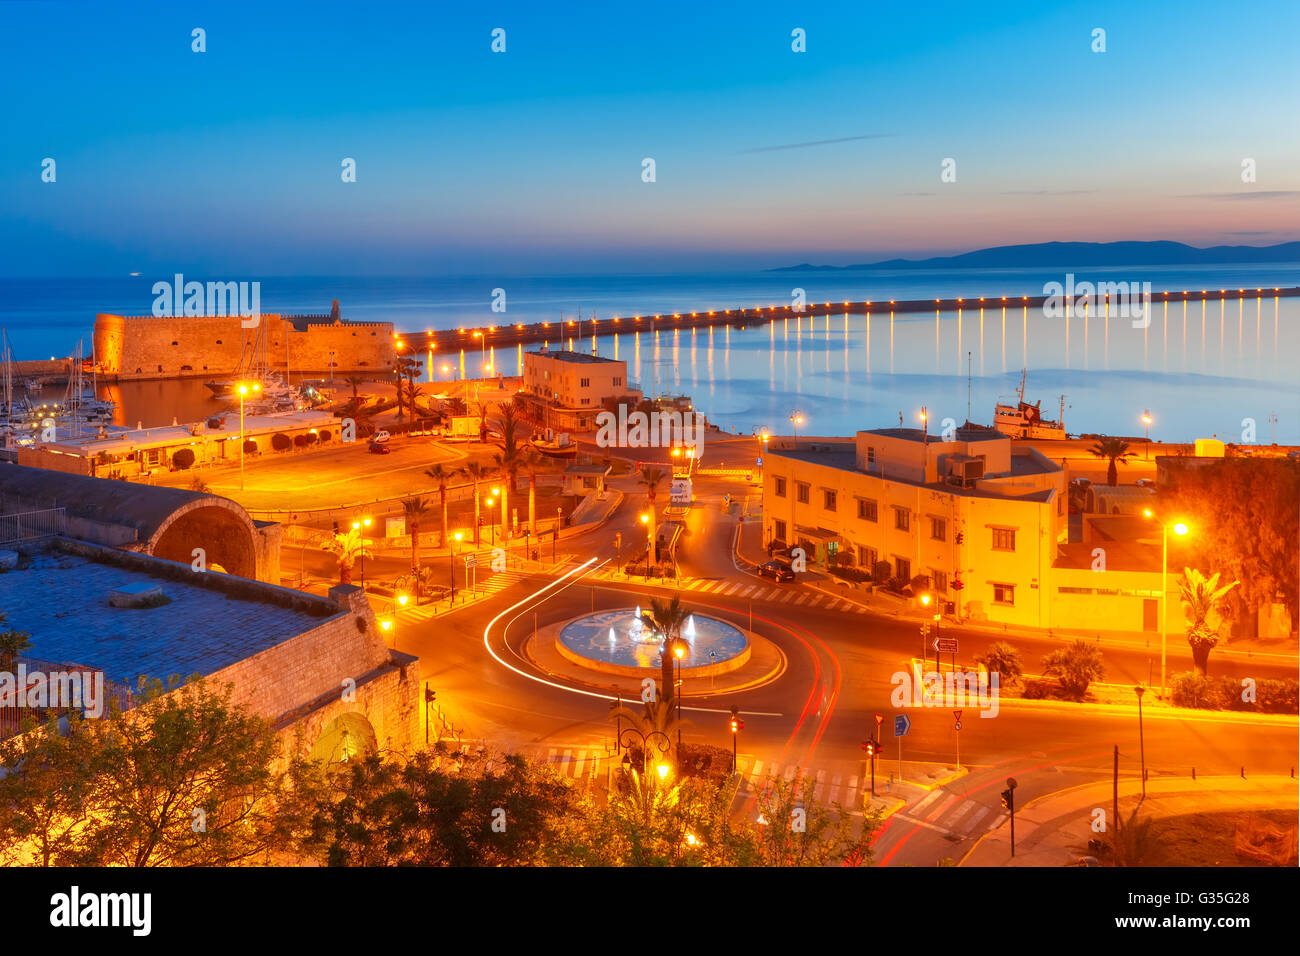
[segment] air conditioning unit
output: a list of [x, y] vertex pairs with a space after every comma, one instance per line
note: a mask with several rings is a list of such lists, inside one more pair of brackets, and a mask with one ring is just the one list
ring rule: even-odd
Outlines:
[[984, 469], [985, 463], [983, 458], [963, 455], [954, 455], [947, 458], [947, 480], [951, 483], [967, 486], [984, 477]]

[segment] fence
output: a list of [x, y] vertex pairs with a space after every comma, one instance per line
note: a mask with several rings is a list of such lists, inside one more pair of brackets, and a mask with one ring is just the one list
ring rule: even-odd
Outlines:
[[[22, 732], [24, 723], [30, 720], [39, 726], [52, 716], [76, 714], [90, 716], [89, 707], [94, 704], [102, 717], [113, 707], [123, 710], [131, 709], [133, 698], [130, 686], [104, 679], [102, 671], [85, 666], [21, 657], [0, 669], [0, 741]], [[80, 707], [65, 699], [75, 682], [80, 694]], [[102, 686], [102, 699], [90, 700], [85, 696], [92, 686], [97, 694]]]
[[64, 507], [43, 510], [0, 515], [0, 544], [35, 540], [47, 537], [60, 536], [66, 534], [66, 516]]

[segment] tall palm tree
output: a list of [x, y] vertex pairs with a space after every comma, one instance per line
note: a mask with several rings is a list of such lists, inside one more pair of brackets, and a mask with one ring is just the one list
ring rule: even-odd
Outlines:
[[1133, 453], [1129, 451], [1129, 443], [1119, 438], [1111, 436], [1103, 436], [1089, 449], [1090, 453], [1097, 457], [1109, 460], [1107, 479], [1108, 486], [1117, 486], [1118, 480], [1117, 463], [1131, 457]]
[[356, 404], [359, 400], [359, 387], [366, 382], [362, 377], [355, 375], [346, 376], [345, 382], [352, 388], [352, 401]]
[[670, 702], [676, 695], [674, 687], [673, 670], [673, 663], [678, 642], [682, 640], [680, 634], [691, 613], [681, 605], [680, 596], [675, 593], [671, 601], [652, 599], [650, 611], [642, 614], [643, 625], [662, 637], [661, 654], [661, 673], [664, 691], [658, 696]]
[[520, 456], [521, 466], [528, 472], [529, 494], [528, 516], [530, 537], [535, 543], [537, 536], [536, 511], [537, 468], [544, 463], [544, 457], [533, 446], [525, 446], [521, 449]]
[[361, 530], [350, 528], [333, 536], [331, 540], [322, 545], [322, 549], [335, 555], [337, 565], [339, 569], [339, 584], [346, 585], [352, 583], [351, 572], [357, 558], [372, 557], [372, 553], [365, 547]]
[[656, 512], [655, 503], [657, 490], [666, 476], [661, 468], [646, 465], [642, 469], [637, 482], [646, 488], [649, 515], [648, 524], [648, 547], [647, 570], [655, 557], [656, 527]]
[[638, 732], [631, 736], [638, 741], [644, 741], [643, 752], [646, 757], [645, 763], [649, 767], [653, 755], [671, 752], [675, 733], [680, 726], [686, 726], [689, 722], [678, 718], [676, 709], [670, 700], [661, 697], [638, 708], [628, 702], [612, 709], [608, 719], [619, 724], [626, 722]]
[[429, 508], [428, 502], [422, 497], [417, 496], [401, 500], [411, 541], [412, 571], [415, 577], [415, 597], [418, 604], [420, 596], [420, 566], [418, 554], [418, 542], [420, 517], [428, 512]]
[[448, 514], [446, 493], [448, 483], [456, 473], [454, 470], [448, 470], [441, 463], [426, 469], [425, 475], [433, 479], [437, 484], [440, 499], [441, 519], [439, 547], [447, 547], [447, 534]]
[[1222, 609], [1225, 596], [1241, 582], [1235, 581], [1222, 587], [1218, 585], [1220, 575], [1219, 571], [1208, 577], [1197, 569], [1185, 568], [1179, 583], [1182, 604], [1188, 617], [1187, 638], [1193, 654], [1194, 665], [1203, 677], [1207, 675], [1209, 654], [1219, 641], [1219, 633], [1222, 626]]
[[[500, 417], [499, 424], [502, 436], [501, 445], [503, 452], [503, 458], [507, 460], [517, 460], [519, 450], [518, 441], [518, 433], [522, 426], [516, 405], [512, 402], [500, 405]], [[510, 487], [511, 493], [517, 493], [517, 464], [513, 471], [509, 472]]]
[[521, 451], [517, 448], [513, 450], [503, 450], [502, 454], [493, 455], [493, 460], [496, 466], [496, 470], [505, 475], [507, 479], [502, 488], [501, 512], [503, 528], [503, 538], [508, 542], [510, 529], [508, 516], [509, 512], [508, 503], [509, 495], [514, 488], [518, 471], [521, 466]]
[[480, 544], [480, 483], [490, 478], [494, 473], [494, 469], [484, 466], [478, 462], [470, 462], [459, 471], [473, 483], [474, 511], [474, 543], [477, 548]]

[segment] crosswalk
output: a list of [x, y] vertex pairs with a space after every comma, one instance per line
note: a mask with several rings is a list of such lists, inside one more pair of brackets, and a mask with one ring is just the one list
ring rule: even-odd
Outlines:
[[[803, 606], [854, 612], [865, 612], [865, 608], [857, 604], [818, 592], [768, 586], [760, 582], [682, 576], [667, 580], [662, 584], [675, 590], [746, 599], [778, 602], [791, 606]], [[623, 580], [622, 576], [612, 569], [605, 568], [588, 576], [598, 580]], [[658, 582], [652, 580], [647, 582], [634, 578], [633, 583], [654, 585]]]
[[962, 840], [982, 831], [996, 829], [1008, 818], [1006, 813], [994, 810], [974, 799], [969, 799], [941, 788], [933, 791], [916, 803], [897, 814], [900, 819], [943, 833], [951, 840]]
[[[513, 571], [503, 571], [481, 578], [478, 582], [476, 588], [457, 587], [457, 607], [463, 601], [483, 600], [515, 584], [526, 576], [523, 572]], [[400, 621], [427, 620], [448, 609], [445, 602], [403, 609], [400, 613]]]

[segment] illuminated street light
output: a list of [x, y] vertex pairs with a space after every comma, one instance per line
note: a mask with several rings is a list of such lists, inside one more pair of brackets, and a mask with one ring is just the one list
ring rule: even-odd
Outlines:
[[[1168, 533], [1171, 528], [1177, 536], [1186, 536], [1189, 532], [1189, 526], [1184, 522], [1180, 521], [1168, 524], [1161, 520], [1162, 536], [1162, 574], [1161, 607], [1161, 696], [1166, 694], [1166, 670], [1168, 615], [1168, 594], [1167, 583], [1168, 561]], [[1148, 508], [1143, 513], [1146, 518], [1158, 520], [1152, 510]]]
[[244, 488], [244, 463], [245, 453], [244, 446], [246, 440], [244, 426], [244, 398], [251, 391], [255, 393], [260, 391], [260, 383], [254, 383], [250, 386], [244, 383], [240, 383], [237, 390], [240, 397], [240, 483], [241, 492]]

